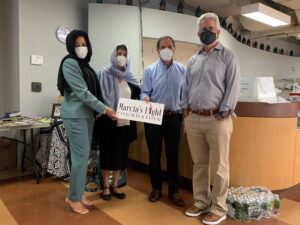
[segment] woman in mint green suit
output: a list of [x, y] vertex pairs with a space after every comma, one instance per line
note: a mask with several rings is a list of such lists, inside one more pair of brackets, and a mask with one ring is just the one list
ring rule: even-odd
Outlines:
[[83, 31], [78, 30], [74, 30], [67, 36], [66, 45], [69, 54], [61, 61], [58, 78], [58, 88], [61, 94], [65, 97], [61, 107], [61, 114], [69, 141], [71, 156], [71, 160], [72, 164], [70, 186], [68, 196], [64, 199], [70, 209], [79, 214], [85, 214], [90, 211], [85, 207], [91, 205], [91, 202], [85, 199], [83, 195], [85, 187], [88, 161], [90, 150], [94, 119], [95, 115], [100, 114], [105, 114], [113, 120], [117, 119], [115, 112], [110, 108], [105, 106], [101, 101], [101, 91], [94, 71], [89, 65], [92, 54], [92, 48], [87, 34]]

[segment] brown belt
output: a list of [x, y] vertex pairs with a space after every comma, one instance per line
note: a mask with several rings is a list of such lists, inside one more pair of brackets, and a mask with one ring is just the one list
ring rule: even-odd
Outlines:
[[169, 115], [175, 115], [180, 113], [180, 110], [174, 111], [168, 110], [164, 110], [163, 116], [164, 114], [164, 116]]
[[189, 113], [190, 112], [194, 114], [196, 114], [202, 116], [209, 116], [217, 114], [219, 111], [219, 109], [215, 109], [203, 110], [200, 111], [189, 109]]

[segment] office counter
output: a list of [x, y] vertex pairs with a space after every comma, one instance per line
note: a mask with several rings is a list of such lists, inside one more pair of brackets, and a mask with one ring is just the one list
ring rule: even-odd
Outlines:
[[231, 142], [230, 156], [231, 172], [231, 180], [230, 184], [234, 186], [241, 185], [260, 185], [265, 186], [273, 190], [284, 189], [292, 186], [300, 182], [300, 160], [297, 159], [300, 157], [300, 134], [297, 130], [297, 121], [298, 103], [286, 103], [272, 104], [248, 102], [239, 102], [236, 109], [236, 113], [238, 117], [234, 119], [234, 131]]
[[[239, 102], [236, 108], [237, 117], [233, 119], [234, 131], [231, 139], [230, 150], [230, 186], [247, 186], [252, 185], [265, 186], [272, 190], [276, 190], [288, 188], [300, 182], [300, 132], [297, 128], [297, 121], [298, 103], [286, 103], [272, 104], [248, 102]], [[138, 139], [130, 145], [129, 158], [148, 165], [148, 152], [145, 139], [143, 123], [138, 123]], [[192, 179], [192, 161], [190, 155], [186, 136], [181, 136], [180, 153], [180, 175], [186, 178]], [[162, 168], [166, 169], [166, 159], [164, 150], [163, 149], [162, 160]]]

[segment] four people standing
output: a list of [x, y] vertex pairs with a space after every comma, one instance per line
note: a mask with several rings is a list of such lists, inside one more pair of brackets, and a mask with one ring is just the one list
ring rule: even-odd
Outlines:
[[[186, 215], [195, 217], [208, 212], [202, 222], [206, 224], [217, 224], [226, 219], [226, 198], [229, 181], [229, 145], [231, 134], [233, 130], [231, 116], [234, 111], [238, 98], [240, 82], [240, 72], [236, 55], [219, 42], [220, 26], [218, 16], [212, 13], [205, 13], [198, 20], [198, 35], [202, 44], [198, 53], [191, 58], [186, 69], [183, 65], [174, 60], [175, 42], [171, 36], [164, 36], [158, 39], [156, 48], [160, 58], [144, 70], [141, 94], [138, 82], [131, 71], [126, 45], [118, 45], [111, 55], [111, 65], [103, 68], [98, 73], [99, 84], [94, 72], [88, 64], [90, 60], [92, 51], [87, 35], [81, 31], [72, 31], [67, 38], [67, 48], [70, 54], [62, 60], [60, 69], [58, 87], [65, 99], [62, 106], [62, 115], [71, 147], [72, 167], [70, 190], [66, 201], [75, 212], [82, 214], [89, 212], [84, 205], [91, 204], [83, 196], [87, 163], [90, 147], [94, 112], [105, 115], [98, 118], [97, 125], [100, 147], [100, 163], [104, 179], [104, 190], [101, 197], [105, 200], [111, 200], [111, 194], [122, 200], [127, 196], [117, 188], [117, 181], [121, 170], [125, 169], [129, 143], [136, 138], [136, 127], [134, 122], [116, 118], [115, 112], [119, 98], [125, 98], [138, 99], [138, 96], [149, 104], [153, 102], [165, 105], [162, 125], [157, 125], [145, 123], [145, 133], [149, 154], [149, 168], [152, 191], [149, 196], [149, 202], [157, 202], [161, 197], [162, 184], [161, 163], [162, 142], [164, 138], [167, 160], [168, 197], [177, 207], [185, 204], [179, 193], [179, 149], [180, 131], [183, 113], [186, 132], [193, 162], [193, 187], [194, 205], [185, 211]], [[210, 163], [211, 159], [214, 167], [214, 179], [212, 192], [210, 188]], [[114, 171], [112, 189], [109, 188], [109, 171]], [[101, 99], [108, 107], [102, 104]]]
[[[199, 18], [197, 23], [198, 27], [198, 35], [202, 44], [200, 51], [190, 59], [187, 68], [186, 81], [183, 93], [182, 107], [184, 108], [184, 122], [193, 163], [193, 185], [194, 205], [186, 211], [186, 215], [194, 217], [209, 212], [204, 218], [202, 222], [205, 224], [217, 224], [226, 219], [227, 206], [226, 202], [227, 192], [229, 184], [229, 149], [230, 139], [233, 129], [231, 116], [234, 111], [238, 98], [240, 83], [240, 72], [237, 57], [232, 51], [226, 48], [217, 40], [220, 33], [220, 23], [217, 15], [213, 13], [206, 13]], [[210, 160], [214, 168], [214, 178], [212, 192], [210, 189]]]
[[158, 125], [145, 123], [145, 132], [147, 144], [149, 152], [149, 165], [150, 177], [153, 190], [149, 196], [149, 202], [155, 202], [161, 198], [162, 183], [161, 164], [162, 141], [164, 137], [167, 160], [167, 165], [168, 197], [175, 205], [182, 206], [184, 205], [184, 201], [178, 193], [179, 185], [179, 167], [178, 163], [179, 153], [179, 144], [181, 123], [182, 119], [180, 106], [182, 86], [185, 79], [185, 67], [173, 59], [176, 48], [174, 39], [169, 36], [164, 36], [158, 39], [156, 48], [160, 58], [154, 63], [145, 69], [144, 73], [142, 89], [141, 95], [141, 99], [147, 102], [152, 102], [164, 104], [164, 112], [162, 125]]

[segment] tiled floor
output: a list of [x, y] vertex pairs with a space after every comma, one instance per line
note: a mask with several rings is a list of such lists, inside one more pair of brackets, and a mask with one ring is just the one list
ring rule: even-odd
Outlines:
[[[123, 189], [127, 195], [126, 200], [119, 200], [114, 198], [112, 201], [108, 202], [99, 199], [99, 193], [89, 193], [87, 194], [94, 204], [89, 214], [82, 216], [66, 210], [63, 200], [67, 192], [66, 184], [48, 177], [39, 184], [35, 184], [35, 179], [30, 177], [5, 181], [0, 183], [0, 225], [77, 225], [134, 225], [187, 225], [201, 224], [201, 218], [189, 218], [184, 215], [184, 210], [193, 203], [192, 192], [185, 190], [181, 190], [182, 195], [186, 201], [187, 207], [177, 207], [172, 205], [168, 199], [166, 193], [166, 187], [164, 187], [163, 198], [158, 203], [148, 203], [147, 196], [151, 189], [149, 179], [146, 174], [130, 169], [128, 169], [128, 186]], [[239, 222], [229, 218], [221, 224], [226, 225], [240, 225], [244, 224], [251, 225], [300, 225], [300, 184], [291, 189], [278, 192], [282, 198], [280, 216], [269, 219], [263, 219], [259, 221]]]

